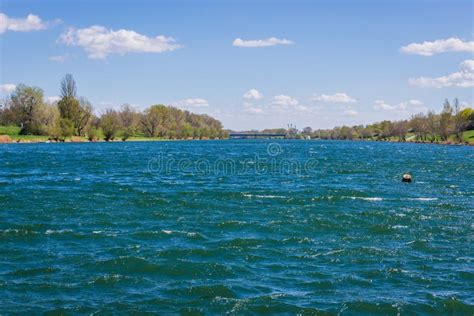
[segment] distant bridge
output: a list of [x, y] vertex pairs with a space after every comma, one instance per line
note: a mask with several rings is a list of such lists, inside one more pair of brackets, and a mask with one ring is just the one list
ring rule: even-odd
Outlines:
[[230, 139], [248, 139], [263, 138], [267, 139], [278, 138], [286, 138], [286, 134], [284, 133], [230, 133], [229, 136]]

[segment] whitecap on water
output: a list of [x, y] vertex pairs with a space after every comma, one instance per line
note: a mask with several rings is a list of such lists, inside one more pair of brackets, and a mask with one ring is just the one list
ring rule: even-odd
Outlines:
[[438, 198], [425, 197], [422, 197], [418, 198], [408, 198], [407, 200], [423, 201], [431, 201], [438, 200]]
[[73, 231], [69, 229], [67, 229], [53, 230], [49, 229], [45, 231], [45, 234], [48, 235], [53, 234], [57, 234], [70, 233]]
[[181, 234], [186, 235], [192, 237], [200, 235], [198, 232], [191, 232], [175, 230], [161, 230], [162, 233], [170, 235], [173, 234]]
[[244, 197], [249, 198], [259, 198], [276, 199], [281, 199], [286, 198], [285, 196], [271, 195], [259, 195], [247, 194], [243, 194]]
[[402, 225], [396, 225], [392, 226], [392, 228], [397, 229], [404, 229], [408, 228], [408, 226]]
[[381, 201], [384, 199], [380, 197], [351, 197], [353, 196], [349, 197], [351, 199], [356, 200], [354, 199], [359, 199], [367, 201]]

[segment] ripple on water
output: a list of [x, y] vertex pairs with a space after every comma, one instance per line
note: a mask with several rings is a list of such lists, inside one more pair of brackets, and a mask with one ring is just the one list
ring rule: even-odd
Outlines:
[[[147, 172], [148, 160], [162, 154], [169, 159], [215, 160], [230, 158], [240, 161], [259, 155], [266, 157], [267, 141], [240, 141], [56, 144], [4, 145], [0, 150], [0, 293], [3, 314], [36, 314], [40, 313], [73, 314], [230, 314], [240, 315], [269, 314], [293, 315], [414, 314], [473, 315], [473, 227], [474, 169], [470, 160], [473, 148], [425, 145], [348, 142], [278, 141], [282, 148], [281, 157], [303, 162], [310, 158], [318, 160], [318, 170], [310, 174], [258, 174], [250, 172], [228, 174], [163, 174]], [[408, 170], [413, 171], [415, 181], [410, 184], [400, 183], [400, 175]]]

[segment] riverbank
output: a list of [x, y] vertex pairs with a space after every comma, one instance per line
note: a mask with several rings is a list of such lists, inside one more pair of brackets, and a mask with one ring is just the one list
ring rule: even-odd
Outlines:
[[[105, 141], [102, 137], [98, 137], [98, 139], [91, 141], [86, 137], [73, 136], [65, 139], [65, 141], [57, 141], [51, 140], [49, 136], [31, 135], [20, 135], [17, 127], [0, 126], [0, 143], [51, 143], [62, 142], [71, 143], [94, 142], [124, 142], [124, 140], [117, 138], [113, 140]], [[470, 130], [463, 133], [463, 142], [458, 142], [452, 134], [447, 141], [422, 141], [416, 140], [415, 135], [411, 133], [407, 134], [406, 140], [401, 141], [396, 137], [392, 137], [388, 139], [352, 139], [352, 141], [366, 141], [389, 142], [400, 143], [398, 142], [409, 143], [429, 144], [448, 145], [463, 145], [474, 146], [474, 130]], [[132, 136], [125, 140], [127, 142], [136, 142], [175, 141], [198, 140], [217, 140], [221, 138], [213, 138], [205, 137], [197, 138], [191, 137], [184, 139], [161, 137], [147, 137], [140, 135]], [[314, 138], [311, 140], [321, 140], [316, 138]]]
[[106, 141], [102, 139], [91, 141], [84, 137], [74, 137], [68, 138], [63, 141], [58, 141], [52, 140], [45, 136], [27, 135], [19, 137], [11, 137], [8, 135], [0, 135], [0, 144], [12, 144], [19, 143], [17, 144], [38, 143], [92, 143], [131, 142], [146, 142], [169, 141], [176, 141], [199, 140], [212, 140], [208, 138], [194, 139], [196, 138], [180, 139], [174, 139], [155, 137], [131, 137], [125, 140], [118, 139]]
[[[20, 128], [15, 126], [0, 126], [0, 143], [49, 143], [64, 142], [71, 143], [94, 142], [124, 142], [120, 137], [117, 137], [113, 140], [105, 141], [102, 133], [98, 134], [95, 140], [91, 141], [88, 137], [82, 136], [74, 136], [68, 137], [63, 141], [59, 141], [51, 140], [51, 137], [44, 135], [20, 135]], [[147, 141], [156, 141], [179, 140], [207, 140], [212, 139], [208, 137], [204, 137], [198, 138], [191, 137], [184, 139], [170, 138], [164, 137], [147, 137], [143, 135], [136, 135], [128, 138], [125, 141], [130, 142], [133, 141], [138, 141], [142, 142]]]
[[[23, 137], [10, 137], [7, 135], [0, 135], [0, 144], [24, 144], [47, 143], [110, 143], [133, 142], [152, 142], [175, 141], [189, 141], [198, 140], [202, 141], [211, 140], [227, 140], [225, 139], [215, 139], [203, 138], [199, 139], [195, 138], [183, 139], [178, 139], [160, 138], [156, 137], [152, 138], [144, 137], [132, 137], [124, 141], [124, 140], [117, 139], [108, 141], [102, 140], [97, 140], [91, 141], [84, 137], [74, 137], [67, 139], [64, 141], [57, 141], [51, 140], [44, 136], [27, 135]], [[430, 145], [459, 146], [474, 146], [474, 141], [471, 137], [468, 142], [465, 137], [465, 142], [461, 143], [452, 141], [434, 142], [426, 142], [409, 140], [405, 141], [391, 140], [363, 140], [359, 139], [351, 140], [349, 141], [362, 142], [376, 142], [399, 143], [408, 143]], [[314, 141], [326, 141], [319, 139], [311, 139]], [[301, 139], [293, 139], [297, 141]]]

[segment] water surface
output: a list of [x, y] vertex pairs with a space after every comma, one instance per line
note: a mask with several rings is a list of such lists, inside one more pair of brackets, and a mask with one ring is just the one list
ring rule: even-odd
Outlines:
[[[473, 315], [474, 311], [473, 217], [474, 207], [474, 148], [468, 147], [360, 142], [302, 141], [278, 141], [269, 147], [270, 141], [245, 140], [241, 141], [211, 141], [57, 144], [16, 144], [0, 146], [0, 309], [2, 313], [55, 312], [75, 313], [154, 312], [165, 314], [253, 314], [257, 313], [306, 314], [400, 313]], [[412, 172], [415, 181], [409, 185], [399, 182], [403, 172]]]

